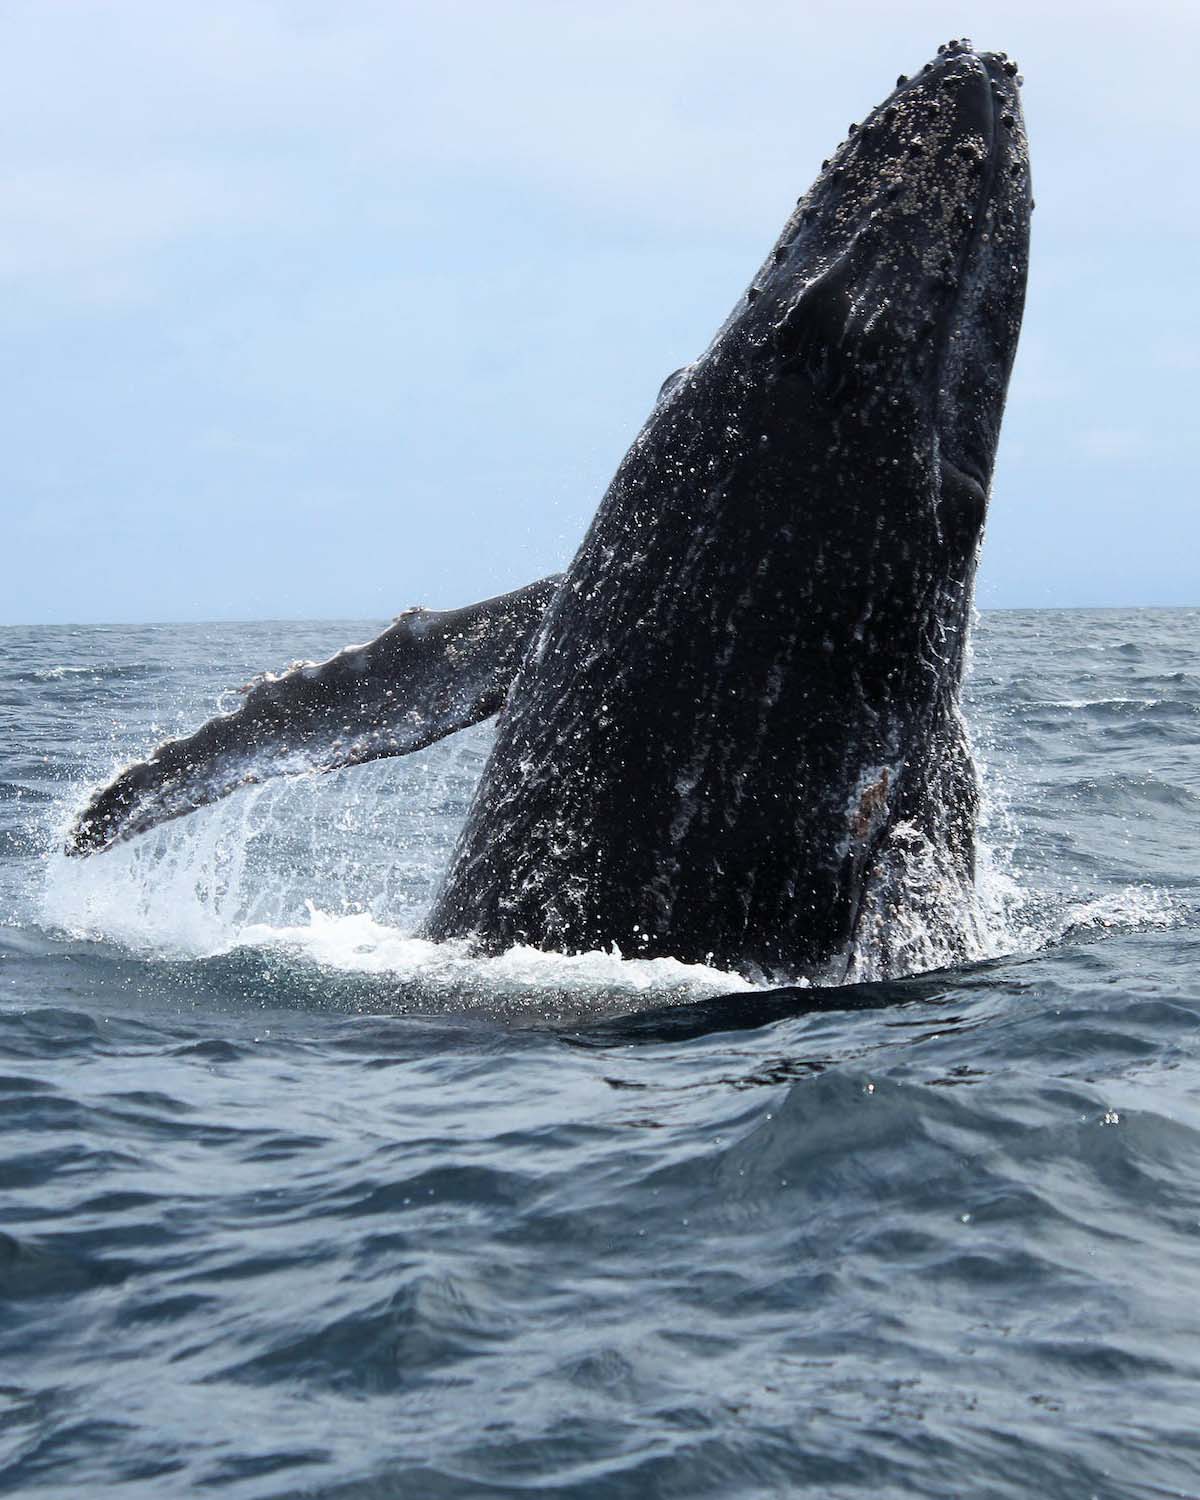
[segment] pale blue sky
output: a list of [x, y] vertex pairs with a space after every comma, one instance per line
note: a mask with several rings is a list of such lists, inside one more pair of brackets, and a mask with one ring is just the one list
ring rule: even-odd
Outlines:
[[9, 0], [0, 11], [0, 330], [7, 577], [0, 618], [9, 622], [389, 615], [414, 602], [451, 606], [515, 586], [565, 565], [664, 377], [705, 345], [844, 129], [954, 34], [1012, 53], [1022, 65], [1037, 203], [1029, 301], [997, 473], [978, 599], [985, 606], [1200, 603], [1193, 444], [1200, 385], [1200, 134], [1195, 93], [1200, 7], [1181, 4], [705, 3], [268, 3], [264, 0]]

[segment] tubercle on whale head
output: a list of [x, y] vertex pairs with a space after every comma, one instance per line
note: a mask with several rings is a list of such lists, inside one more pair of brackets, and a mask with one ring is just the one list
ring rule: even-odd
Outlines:
[[[954, 39], [851, 130], [790, 216], [775, 246], [707, 353], [746, 365], [751, 378], [784, 382], [809, 421], [813, 403], [834, 406], [840, 423], [862, 420], [880, 440], [884, 422], [895, 431], [898, 463], [908, 460], [910, 442], [935, 442], [920, 460], [930, 470], [943, 462], [986, 498], [1023, 302], [1031, 202], [1028, 158], [1015, 65], [1002, 53], [976, 52], [966, 39]], [[886, 390], [890, 410], [882, 413], [872, 396]]]

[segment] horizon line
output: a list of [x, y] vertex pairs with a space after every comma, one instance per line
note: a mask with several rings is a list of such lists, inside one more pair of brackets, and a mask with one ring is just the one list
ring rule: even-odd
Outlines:
[[[315, 625], [393, 623], [399, 616], [394, 614], [368, 615], [335, 614], [337, 615], [244, 617], [238, 616], [167, 619], [105, 620], [45, 620], [0, 622], [0, 630], [39, 629], [100, 629], [141, 627], [158, 628], [173, 626], [220, 626], [290, 624]], [[975, 611], [981, 615], [1008, 613], [1119, 612], [1150, 612], [1187, 611], [1200, 608], [1200, 603], [1186, 604], [1147, 604], [975, 605]], [[430, 607], [432, 613], [441, 612]]]

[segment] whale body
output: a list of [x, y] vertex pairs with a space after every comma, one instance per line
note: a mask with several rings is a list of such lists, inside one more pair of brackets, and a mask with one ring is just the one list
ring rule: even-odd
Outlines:
[[[973, 882], [977, 784], [959, 704], [975, 569], [1024, 299], [1032, 196], [1015, 63], [955, 40], [851, 130], [787, 220], [778, 241], [705, 352], [666, 382], [566, 574], [472, 609], [467, 650], [449, 615], [422, 618], [400, 674], [387, 666], [359, 678], [341, 657], [273, 679], [270, 733], [245, 708], [156, 753], [96, 795], [74, 827], [72, 852], [100, 848], [237, 785], [267, 775], [405, 752], [501, 708], [494, 745], [426, 930], [435, 939], [466, 938], [490, 951], [521, 943], [568, 953], [616, 946], [623, 954], [704, 962], [758, 976], [845, 978], [868, 951], [876, 974], [903, 964], [896, 932], [914, 921], [944, 924], [950, 953], [962, 894]], [[325, 678], [346, 683], [357, 730], [337, 736], [338, 701], [324, 719], [303, 705]]]

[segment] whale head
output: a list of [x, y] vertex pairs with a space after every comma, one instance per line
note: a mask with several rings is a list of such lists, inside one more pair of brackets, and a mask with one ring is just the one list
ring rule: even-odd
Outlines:
[[[891, 545], [919, 544], [932, 567], [968, 586], [985, 517], [1008, 382], [1022, 319], [1032, 204], [1029, 161], [1016, 64], [1001, 53], [976, 52], [968, 41], [955, 39], [913, 78], [900, 77], [892, 94], [851, 129], [789, 218], [776, 244], [695, 371], [700, 380], [729, 376], [748, 393], [746, 416], [761, 412], [768, 443], [782, 446], [795, 472], [807, 461], [819, 483], [793, 486], [797, 510], [810, 516], [826, 545], [813, 552], [838, 552], [839, 510], [848, 537], [862, 539], [867, 525]], [[841, 549], [844, 581], [853, 578], [854, 547]], [[686, 379], [675, 382], [671, 395], [686, 400]]]
[[950, 909], [972, 881], [976, 783], [958, 705], [975, 567], [1023, 304], [1031, 205], [1028, 156], [1014, 63], [957, 39], [853, 127], [789, 215], [779, 239], [705, 352], [670, 379], [617, 472], [510, 693], [494, 750], [429, 929], [439, 937], [474, 932], [495, 945], [516, 941], [571, 951], [595, 947], [727, 964], [751, 972], [844, 976], [868, 948], [872, 973], [907, 967], [894, 939], [906, 924], [951, 934], [939, 952], [951, 954], [959, 919]]

